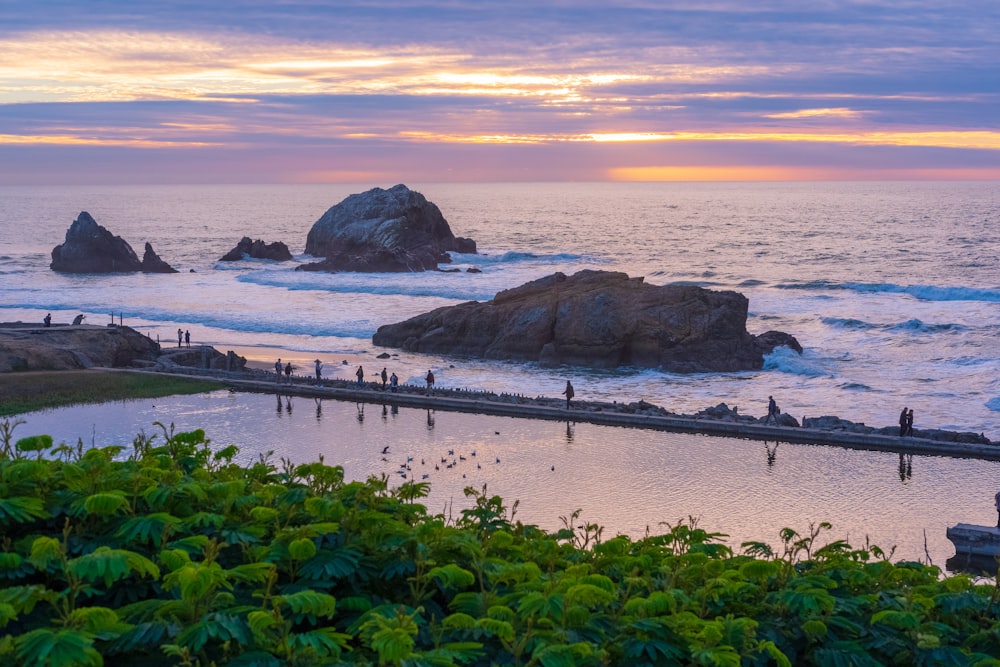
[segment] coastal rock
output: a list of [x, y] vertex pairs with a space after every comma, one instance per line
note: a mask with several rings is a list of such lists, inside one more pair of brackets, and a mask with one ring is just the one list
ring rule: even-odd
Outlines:
[[308, 232], [305, 253], [326, 258], [322, 262], [296, 267], [302, 270], [399, 272], [431, 270], [452, 260], [447, 252], [476, 253], [476, 243], [470, 239], [455, 237], [438, 207], [420, 194], [401, 184], [387, 190], [375, 188], [363, 193], [351, 195], [325, 212]]
[[130, 367], [154, 368], [169, 370], [184, 367], [231, 371], [245, 371], [246, 359], [231, 352], [224, 354], [209, 346], [200, 346], [177, 348], [161, 346], [146, 335], [126, 326], [66, 325], [45, 326], [16, 323], [0, 324], [0, 373], [51, 370], [72, 370], [99, 367], [115, 368]]
[[175, 370], [179, 367], [235, 372], [246, 371], [246, 358], [236, 354], [231, 350], [224, 354], [211, 346], [196, 346], [189, 348], [165, 348], [156, 360], [154, 369], [169, 372]]
[[0, 373], [43, 370], [69, 370], [96, 367], [126, 367], [143, 363], [153, 363], [159, 354], [159, 345], [148, 337], [128, 327], [84, 325], [43, 327], [0, 325]]
[[122, 238], [114, 235], [104, 227], [98, 224], [88, 212], [83, 211], [69, 227], [63, 243], [54, 247], [51, 253], [52, 261], [49, 267], [54, 271], [70, 273], [111, 273], [134, 272], [155, 272], [175, 273], [177, 272], [155, 254], [150, 244], [146, 242], [146, 250], [144, 258], [141, 262], [132, 247]]
[[437, 309], [402, 322], [381, 326], [373, 337], [373, 344], [418, 352], [540, 362], [550, 366], [565, 364], [609, 368], [623, 365], [658, 367], [671, 372], [720, 372], [759, 369], [777, 339], [801, 353], [801, 347], [792, 336], [776, 332], [763, 339], [746, 331], [748, 301], [743, 295], [730, 291], [719, 292], [685, 285], [653, 286], [623, 273], [585, 270], [570, 276], [558, 273], [497, 294], [490, 302], [471, 302]]
[[150, 243], [145, 243], [144, 255], [141, 263], [140, 270], [146, 273], [177, 273], [179, 272], [158, 256], [153, 249]]
[[275, 260], [276, 261], [286, 261], [291, 260], [292, 256], [286, 244], [279, 242], [266, 243], [262, 240], [252, 240], [248, 237], [244, 236], [232, 250], [222, 257], [219, 261], [239, 261], [246, 258]]

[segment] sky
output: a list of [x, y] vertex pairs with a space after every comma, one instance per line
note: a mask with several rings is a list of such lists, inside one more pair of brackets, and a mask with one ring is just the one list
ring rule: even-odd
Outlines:
[[0, 184], [360, 183], [387, 186], [400, 182], [466, 182], [787, 180], [1000, 180], [1000, 2], [993, 0], [688, 0], [672, 1], [404, 0], [0, 0]]

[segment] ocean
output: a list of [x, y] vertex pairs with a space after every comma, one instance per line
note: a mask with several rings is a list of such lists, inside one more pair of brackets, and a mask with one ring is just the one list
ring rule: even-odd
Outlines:
[[[1000, 191], [995, 183], [877, 183], [407, 184], [438, 205], [456, 235], [476, 239], [480, 254], [453, 256], [456, 273], [377, 274], [296, 272], [309, 228], [329, 207], [366, 186], [0, 187], [0, 321], [69, 321], [80, 313], [93, 325], [118, 320], [173, 346], [178, 328], [191, 331], [192, 341], [234, 350], [266, 368], [279, 356], [308, 374], [319, 357], [328, 376], [351, 379], [358, 363], [374, 374], [384, 366], [414, 384], [433, 368], [438, 385], [557, 397], [570, 378], [580, 400], [647, 401], [684, 414], [723, 402], [745, 414], [764, 415], [769, 394], [793, 417], [832, 415], [878, 427], [894, 425], [904, 404], [914, 410], [916, 427], [972, 431], [1000, 441]], [[1000, 481], [1000, 463], [906, 456], [822, 447], [753, 442], [592, 426], [428, 413], [340, 404], [278, 398], [215, 392], [209, 395], [61, 409], [25, 416], [18, 435], [47, 431], [58, 440], [127, 443], [138, 430], [155, 433], [154, 421], [204, 429], [215, 442], [242, 444], [247, 458], [268, 451], [300, 461], [322, 454], [355, 477], [397, 473], [405, 455], [436, 463], [446, 449], [466, 452], [468, 468], [410, 470], [412, 478], [432, 481], [431, 510], [463, 506], [462, 486], [489, 483], [491, 491], [521, 501], [519, 517], [553, 529], [578, 506], [609, 530], [638, 536], [690, 515], [733, 538], [773, 541], [784, 525], [803, 531], [810, 521], [832, 521], [839, 537], [899, 547], [898, 556], [943, 561], [951, 551], [942, 533], [948, 524], [993, 522], [992, 495]], [[596, 370], [413, 354], [373, 347], [370, 337], [378, 327], [445, 305], [492, 298], [496, 292], [560, 271], [568, 274], [586, 268], [622, 271], [655, 284], [684, 283], [748, 296], [750, 333], [776, 329], [796, 335], [805, 353], [776, 350], [758, 372], [680, 375], [649, 369]], [[51, 250], [83, 209], [140, 253], [147, 240], [179, 274], [63, 275], [48, 270]], [[287, 243], [293, 262], [218, 262], [243, 236]], [[377, 455], [388, 442], [394, 450], [385, 462]], [[471, 467], [474, 447], [482, 457]]]
[[[569, 274], [584, 268], [622, 271], [655, 284], [681, 283], [741, 292], [749, 298], [749, 332], [777, 329], [795, 335], [805, 349], [801, 356], [782, 348], [770, 356], [761, 372], [679, 375], [647, 369], [587, 370], [404, 354], [390, 363], [401, 379], [416, 381], [433, 367], [438, 385], [557, 396], [570, 378], [580, 400], [645, 400], [687, 414], [721, 402], [763, 416], [769, 394], [793, 417], [833, 415], [875, 426], [894, 425], [904, 404], [915, 411], [915, 427], [974, 431], [1000, 441], [1000, 190], [995, 183], [875, 183], [463, 184], [408, 184], [439, 206], [455, 234], [477, 240], [479, 255], [454, 255], [453, 268], [479, 268], [483, 273], [329, 274], [295, 271], [294, 266], [313, 259], [302, 254], [307, 232], [326, 209], [365, 187], [352, 186], [0, 187], [0, 320], [40, 321], [48, 311], [58, 323], [83, 313], [88, 323], [110, 322], [111, 316], [169, 343], [181, 327], [194, 339], [268, 363], [281, 356], [308, 372], [314, 358], [322, 359], [331, 373], [344, 360], [382, 367], [370, 338], [378, 326], [446, 305], [491, 298], [497, 292], [558, 271]], [[146, 241], [181, 274], [85, 276], [57, 274], [49, 270], [50, 252], [83, 209], [141, 253]], [[292, 263], [217, 261], [244, 236], [286, 243], [296, 257]]]

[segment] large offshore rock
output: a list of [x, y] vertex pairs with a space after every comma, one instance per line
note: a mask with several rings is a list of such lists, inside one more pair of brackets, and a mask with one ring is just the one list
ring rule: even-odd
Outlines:
[[541, 362], [547, 365], [566, 364], [605, 368], [623, 365], [658, 367], [671, 372], [715, 372], [760, 369], [764, 354], [783, 344], [801, 353], [802, 348], [793, 336], [778, 331], [754, 336], [746, 331], [748, 301], [743, 295], [730, 291], [712, 291], [694, 286], [653, 286], [623, 273], [585, 270], [570, 276], [558, 273], [497, 294], [492, 301], [466, 303], [437, 309], [402, 322], [381, 326], [373, 337], [374, 344], [419, 352]]
[[279, 242], [266, 243], [262, 240], [253, 240], [249, 237], [244, 236], [232, 250], [222, 257], [219, 261], [239, 261], [247, 257], [257, 259], [267, 259], [279, 261], [286, 261], [291, 260], [292, 256], [286, 244]]
[[347, 271], [420, 271], [437, 268], [438, 264], [450, 262], [448, 251], [476, 253], [475, 241], [455, 236], [438, 207], [420, 194], [401, 184], [387, 190], [375, 188], [363, 193], [351, 195], [330, 209], [313, 225], [307, 236], [305, 252], [317, 257], [325, 258], [323, 262], [297, 267], [303, 270]]
[[67, 230], [64, 242], [54, 247], [51, 253], [52, 261], [49, 267], [55, 271], [71, 273], [92, 273], [157, 272], [174, 273], [177, 272], [157, 256], [148, 242], [144, 258], [141, 262], [134, 250], [125, 240], [98, 224], [88, 212], [83, 211]]

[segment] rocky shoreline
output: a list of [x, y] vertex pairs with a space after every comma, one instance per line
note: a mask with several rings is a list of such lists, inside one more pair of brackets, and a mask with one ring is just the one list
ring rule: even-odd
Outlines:
[[0, 323], [0, 372], [56, 371], [92, 368], [143, 368], [166, 371], [187, 367], [223, 371], [243, 371], [246, 367], [246, 360], [232, 352], [222, 353], [210, 346], [168, 347], [129, 327], [116, 325], [56, 324], [49, 326], [27, 323]]
[[402, 384], [394, 394], [373, 381], [359, 388], [354, 381], [295, 376], [277, 383], [273, 372], [247, 366], [246, 359], [230, 351], [224, 354], [209, 346], [167, 347], [126, 326], [54, 325], [50, 327], [20, 323], [0, 323], [0, 373], [39, 370], [69, 370], [83, 368], [117, 368], [214, 378], [226, 382], [238, 390], [274, 392], [369, 402], [385, 402], [437, 409], [500, 414], [529, 418], [555, 419], [639, 427], [684, 430], [708, 434], [834, 444], [843, 444], [912, 451], [915, 443], [934, 443], [928, 447], [941, 447], [968, 446], [972, 455], [991, 455], [993, 448], [1000, 457], [1000, 448], [982, 433], [916, 428], [912, 436], [898, 437], [898, 426], [875, 427], [834, 416], [805, 417], [800, 421], [782, 412], [777, 425], [764, 425], [764, 418], [744, 414], [722, 402], [691, 415], [676, 413], [643, 400], [630, 402], [576, 401], [567, 410], [565, 399], [474, 390], [438, 388], [429, 396], [423, 387]]

